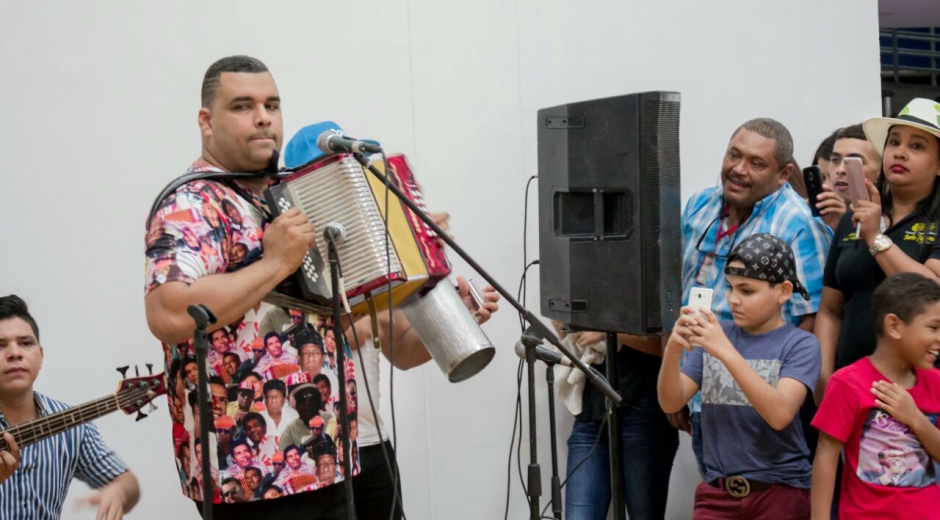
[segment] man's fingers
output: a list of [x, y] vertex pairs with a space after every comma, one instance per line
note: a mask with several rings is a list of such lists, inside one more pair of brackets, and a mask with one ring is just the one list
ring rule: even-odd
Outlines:
[[2, 435], [8, 447], [9, 451], [16, 460], [18, 461], [20, 457], [20, 450], [13, 437], [10, 433], [6, 432]]

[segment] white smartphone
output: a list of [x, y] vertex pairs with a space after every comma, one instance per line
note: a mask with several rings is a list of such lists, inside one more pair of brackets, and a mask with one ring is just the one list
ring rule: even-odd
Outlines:
[[688, 306], [697, 310], [706, 309], [711, 310], [714, 289], [695, 287], [691, 288]]

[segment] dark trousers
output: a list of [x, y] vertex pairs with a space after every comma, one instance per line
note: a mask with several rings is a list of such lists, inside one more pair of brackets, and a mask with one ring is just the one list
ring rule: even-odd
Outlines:
[[[345, 491], [341, 482], [324, 489], [306, 492], [270, 500], [264, 500], [234, 504], [214, 504], [213, 509], [213, 520], [292, 520], [300, 518], [307, 520], [346, 520]], [[202, 515], [202, 502], [194, 502]]]
[[[630, 520], [660, 520], [664, 518], [671, 470], [678, 445], [678, 431], [670, 425], [653, 392], [648, 396], [644, 396], [633, 406], [621, 408], [621, 432], [624, 467], [624, 498]], [[571, 476], [565, 486], [566, 508], [565, 516], [566, 520], [606, 520], [611, 500], [609, 446], [606, 424], [596, 449]], [[575, 421], [568, 443], [568, 473], [590, 453], [602, 421]], [[623, 503], [614, 507], [624, 507]]]
[[[400, 479], [397, 487], [394, 484], [384, 457], [381, 444], [359, 448], [360, 462], [360, 473], [354, 478], [353, 483], [356, 510], [359, 520], [382, 519], [389, 519], [394, 501], [395, 511], [393, 518], [399, 520], [403, 517], [403, 506], [401, 500], [395, 500], [396, 488], [400, 495]], [[389, 457], [391, 465], [397, 472], [397, 461], [391, 442], [385, 440], [384, 445]]]
[[722, 489], [717, 488], [702, 482], [696, 489], [693, 516], [693, 520], [736, 520], [740, 519], [757, 520], [808, 520], [810, 516], [810, 490], [781, 485], [776, 485], [764, 490], [752, 492], [744, 498], [735, 498]]

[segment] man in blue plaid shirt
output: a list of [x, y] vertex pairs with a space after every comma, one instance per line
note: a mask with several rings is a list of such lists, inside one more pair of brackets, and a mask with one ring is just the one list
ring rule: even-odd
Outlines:
[[[736, 244], [755, 233], [769, 233], [782, 239], [792, 247], [796, 258], [797, 275], [810, 294], [809, 302], [798, 295], [785, 304], [783, 312], [791, 323], [811, 332], [821, 296], [823, 271], [832, 236], [832, 230], [812, 214], [809, 206], [788, 184], [789, 176], [802, 174], [794, 166], [792, 136], [782, 124], [768, 117], [747, 121], [734, 132], [725, 153], [721, 170], [721, 185], [700, 190], [690, 198], [683, 212], [681, 227], [683, 242], [683, 305], [688, 305], [690, 290], [696, 286], [714, 290], [712, 309], [720, 320], [733, 320], [727, 298], [727, 284], [723, 272], [728, 256]], [[701, 432], [696, 418], [702, 404], [697, 394], [690, 403], [693, 435], [693, 448], [702, 473], [702, 453]], [[674, 418], [674, 424], [680, 426], [681, 418]]]
[[[123, 463], [103, 442], [97, 429], [90, 423], [85, 423], [19, 449], [8, 432], [3, 437], [10, 449], [0, 453], [0, 519], [49, 520], [58, 519], [72, 478], [77, 478], [97, 489], [96, 493], [84, 500], [87, 504], [98, 507], [98, 519], [118, 520], [135, 506], [139, 498], [139, 487], [136, 479]], [[43, 350], [40, 345], [38, 327], [24, 301], [15, 295], [0, 297], [0, 431], [67, 409], [67, 405], [33, 391], [33, 384], [42, 366]]]

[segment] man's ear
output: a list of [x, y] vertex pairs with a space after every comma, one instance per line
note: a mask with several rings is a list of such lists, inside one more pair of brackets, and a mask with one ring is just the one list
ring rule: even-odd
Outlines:
[[200, 132], [204, 139], [211, 138], [212, 134], [211, 115], [211, 111], [207, 108], [203, 107], [198, 110], [197, 120], [200, 130]]
[[794, 289], [793, 283], [789, 281], [785, 281], [777, 285], [779, 289], [777, 298], [778, 304], [782, 305], [786, 303], [792, 297]]
[[906, 324], [895, 314], [891, 313], [886, 315], [883, 321], [883, 331], [884, 335], [896, 340], [902, 339], [903, 334], [903, 330]]
[[792, 162], [783, 167], [780, 171], [780, 178], [779, 185], [782, 186], [786, 182], [787, 182], [790, 177], [793, 173], [795, 167]]

